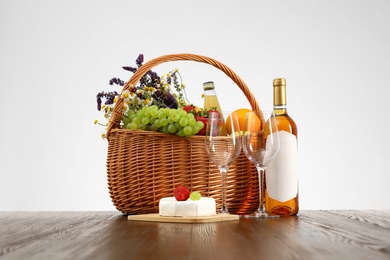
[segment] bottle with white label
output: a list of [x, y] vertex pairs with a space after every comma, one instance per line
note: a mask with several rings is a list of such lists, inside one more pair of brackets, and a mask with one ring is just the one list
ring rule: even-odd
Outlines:
[[274, 112], [276, 117], [279, 134], [280, 144], [280, 148], [278, 153], [274, 159], [266, 169], [266, 183], [265, 204], [266, 212], [270, 215], [277, 215], [282, 216], [295, 215], [299, 212], [298, 187], [298, 154], [297, 127], [294, 121], [287, 113], [286, 100], [286, 80], [283, 78], [278, 78], [273, 80], [274, 96]]

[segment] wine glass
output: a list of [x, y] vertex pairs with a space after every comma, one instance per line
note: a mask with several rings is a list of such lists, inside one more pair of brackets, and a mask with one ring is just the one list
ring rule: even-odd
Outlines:
[[244, 152], [248, 159], [255, 165], [258, 172], [259, 184], [259, 208], [253, 213], [245, 217], [271, 217], [266, 213], [265, 206], [265, 169], [275, 157], [279, 150], [280, 143], [279, 142], [279, 135], [275, 115], [273, 112], [265, 111], [251, 111], [246, 114], [246, 119], [244, 125], [244, 132], [242, 138], [242, 144]]
[[[208, 121], [206, 127], [205, 147], [208, 154], [213, 163], [217, 165], [221, 174], [222, 182], [222, 206], [220, 210], [220, 214], [229, 214], [226, 204], [226, 180], [229, 167], [239, 155], [241, 151], [241, 141], [238, 117], [236, 113], [223, 113], [223, 116], [218, 112], [210, 112]], [[226, 117], [226, 122], [222, 119]]]

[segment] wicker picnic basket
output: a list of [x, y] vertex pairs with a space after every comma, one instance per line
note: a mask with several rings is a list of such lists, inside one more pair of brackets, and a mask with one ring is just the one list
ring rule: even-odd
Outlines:
[[[194, 136], [190, 138], [150, 131], [121, 129], [119, 125], [122, 114], [123, 100], [119, 99], [114, 108], [107, 131], [108, 145], [107, 170], [108, 184], [110, 196], [115, 207], [124, 214], [138, 214], [157, 213], [160, 198], [173, 196], [173, 189], [178, 185], [186, 185], [190, 191], [200, 191], [202, 195], [215, 198], [218, 210], [221, 205], [221, 177], [217, 166], [209, 159], [205, 149], [203, 136]], [[256, 210], [258, 206], [259, 191], [258, 184], [258, 177], [256, 169], [246, 157], [242, 151], [237, 160], [230, 166], [227, 183], [227, 206], [230, 213], [239, 214], [247, 214]], [[123, 88], [123, 91], [129, 89], [131, 85], [135, 86], [145, 73], [157, 65], [165, 62], [185, 60], [209, 64], [221, 70], [235, 82], [248, 100], [253, 110], [260, 110], [257, 102], [245, 83], [230, 69], [225, 65], [212, 58], [191, 54], [170, 54], [153, 59], [143, 65], [136, 71]]]

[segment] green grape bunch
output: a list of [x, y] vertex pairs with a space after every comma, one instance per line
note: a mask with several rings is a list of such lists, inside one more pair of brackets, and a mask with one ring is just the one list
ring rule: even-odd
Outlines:
[[154, 131], [169, 134], [175, 134], [182, 137], [190, 137], [196, 134], [205, 127], [203, 121], [197, 121], [193, 113], [188, 113], [182, 108], [160, 108], [155, 105], [151, 106], [145, 106], [141, 109], [136, 111], [130, 109], [127, 114], [123, 116], [123, 125], [124, 129], [137, 130]]

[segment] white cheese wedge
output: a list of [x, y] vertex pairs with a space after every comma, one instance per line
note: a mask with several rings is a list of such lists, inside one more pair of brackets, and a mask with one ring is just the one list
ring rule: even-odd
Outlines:
[[178, 201], [173, 197], [168, 197], [166, 198], [162, 198], [159, 203], [159, 216], [167, 216], [190, 217], [212, 216], [216, 215], [216, 204], [214, 198], [204, 197], [197, 201], [193, 201], [189, 199], [185, 201]]

